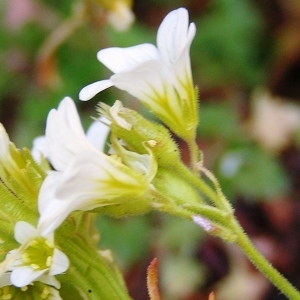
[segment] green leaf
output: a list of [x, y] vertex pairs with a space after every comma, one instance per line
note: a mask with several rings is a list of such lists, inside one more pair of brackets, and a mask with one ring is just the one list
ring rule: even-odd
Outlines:
[[242, 195], [258, 199], [269, 199], [275, 196], [280, 196], [287, 192], [289, 186], [289, 182], [283, 168], [278, 160], [260, 149], [250, 145], [232, 150], [224, 154], [220, 161], [220, 170], [219, 179], [224, 191], [227, 196]]

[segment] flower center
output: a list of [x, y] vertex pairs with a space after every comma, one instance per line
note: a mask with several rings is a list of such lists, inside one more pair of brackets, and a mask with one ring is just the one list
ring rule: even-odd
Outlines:
[[23, 264], [31, 267], [35, 270], [40, 270], [49, 269], [52, 263], [52, 259], [54, 250], [54, 246], [47, 240], [41, 237], [42, 238], [37, 238], [31, 242], [27, 248], [24, 251], [21, 258], [22, 258]]
[[8, 300], [13, 299], [17, 300], [32, 299], [41, 299], [45, 300], [50, 299], [54, 296], [57, 296], [57, 290], [40, 282], [36, 282], [31, 285], [19, 288], [11, 285], [12, 286], [5, 286], [1, 288], [0, 289], [0, 299], [3, 300]]

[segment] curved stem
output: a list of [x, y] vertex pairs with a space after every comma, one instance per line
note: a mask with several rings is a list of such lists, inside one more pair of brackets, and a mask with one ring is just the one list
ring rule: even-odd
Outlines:
[[182, 164], [175, 165], [179, 174], [187, 180], [193, 185], [211, 201], [215, 206], [228, 212], [232, 212], [231, 206], [230, 206], [228, 202], [224, 197], [220, 197], [220, 195], [208, 185], [205, 181], [194, 174], [187, 168]]
[[165, 195], [160, 191], [152, 190], [152, 194], [156, 199], [156, 201], [152, 203], [153, 208], [159, 211], [163, 212], [182, 218], [186, 219], [191, 220], [193, 215], [200, 215], [210, 220], [226, 227], [230, 226], [230, 221], [232, 217], [228, 212], [222, 211], [220, 209], [205, 204], [193, 205], [183, 203], [181, 204], [175, 204], [169, 197]]
[[237, 243], [244, 253], [248, 258], [255, 266], [258, 270], [264, 274], [279, 290], [290, 299], [300, 299], [300, 294], [292, 284], [278, 272], [254, 246], [243, 230], [238, 222], [235, 220], [232, 222], [234, 231], [237, 235], [236, 245]]
[[198, 146], [195, 140], [196, 139], [192, 139], [188, 141], [187, 142], [189, 148], [190, 158], [190, 162], [191, 168], [194, 174], [197, 174], [198, 172], [197, 168], [196, 166], [200, 158], [200, 156]]

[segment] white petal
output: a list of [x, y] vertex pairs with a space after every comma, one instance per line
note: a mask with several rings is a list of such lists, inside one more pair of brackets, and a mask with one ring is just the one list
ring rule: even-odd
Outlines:
[[98, 60], [114, 73], [116, 73], [129, 70], [139, 65], [140, 63], [158, 58], [158, 53], [156, 48], [154, 45], [145, 43], [143, 44], [125, 48], [114, 47], [105, 49], [99, 51], [97, 55]]
[[33, 149], [32, 147], [31, 153], [36, 162], [41, 162], [42, 157], [48, 158], [48, 152], [46, 138], [45, 136], [39, 136], [33, 140]]
[[10, 141], [7, 132], [1, 122], [0, 125], [0, 160], [5, 159], [5, 157], [9, 155], [9, 147]]
[[53, 233], [69, 215], [70, 211], [72, 211], [68, 202], [57, 200], [54, 195], [57, 188], [57, 186], [60, 181], [62, 176], [61, 172], [54, 172], [47, 176], [43, 183], [39, 193], [38, 202], [38, 207], [40, 215], [37, 228], [40, 234], [45, 237], [49, 238], [49, 234]]
[[87, 131], [86, 134], [87, 139], [92, 143], [95, 148], [99, 150], [104, 151], [104, 150], [108, 136], [110, 132], [110, 128], [106, 123], [108, 120], [105, 123], [101, 121], [107, 118], [102, 117], [97, 120], [93, 122]]
[[23, 244], [27, 242], [29, 240], [34, 238], [38, 236], [38, 232], [37, 229], [30, 224], [26, 222], [22, 221], [16, 222], [14, 234], [15, 239], [18, 243]]
[[41, 236], [48, 238], [50, 234], [54, 232], [64, 221], [73, 210], [73, 207], [70, 202], [66, 201], [64, 201], [53, 198], [54, 199], [51, 199], [47, 206], [45, 206], [44, 210], [40, 212], [40, 216], [37, 227], [39, 231]]
[[79, 94], [79, 99], [85, 101], [89, 100], [95, 96], [95, 95], [104, 90], [112, 86], [113, 85], [111, 81], [109, 80], [101, 80], [103, 81], [98, 81], [88, 85], [81, 90]]
[[166, 114], [163, 112], [169, 112], [165, 115], [170, 115], [169, 111], [173, 111], [173, 122], [180, 122], [182, 121], [174, 119], [178, 116], [182, 114], [180, 105], [177, 100], [177, 96], [174, 89], [173, 82], [174, 82], [172, 69], [168, 68], [162, 61], [151, 61], [141, 64], [140, 66], [129, 72], [123, 72], [112, 76], [111, 79], [116, 87], [129, 93], [137, 98], [153, 112], [159, 116]]
[[140, 194], [144, 194], [147, 187], [146, 181], [144, 177], [130, 169], [121, 163], [100, 152], [98, 153], [91, 151], [87, 151], [79, 154], [70, 166], [65, 170], [64, 175], [56, 192], [56, 197], [63, 202], [66, 201], [72, 204], [74, 210], [90, 210], [102, 206], [115, 204], [112, 199], [122, 196], [123, 194], [125, 198], [128, 194], [136, 193], [138, 197]]
[[43, 182], [39, 192], [38, 199], [38, 209], [40, 214], [45, 210], [48, 204], [54, 196], [55, 190], [58, 184], [61, 179], [61, 172], [51, 171], [48, 175]]
[[82, 127], [80, 118], [75, 104], [73, 100], [69, 97], [65, 97], [59, 104], [59, 105], [57, 109], [58, 112], [65, 121], [66, 124], [72, 131], [77, 133], [81, 135], [84, 135], [84, 131]]
[[191, 28], [191, 33], [189, 33], [188, 15], [188, 11], [184, 8], [180, 8], [171, 12], [165, 17], [158, 30], [157, 39], [157, 44], [158, 48], [163, 60], [172, 64], [176, 61], [189, 39], [194, 37], [192, 35], [194, 28], [194, 24]]
[[11, 271], [16, 268], [23, 264], [21, 257], [22, 252], [20, 248], [12, 250], [11, 250], [7, 253], [5, 258], [6, 264], [6, 269], [5, 271], [9, 270], [10, 271]]
[[122, 72], [114, 75], [110, 78], [116, 87], [127, 92], [141, 100], [145, 100], [145, 98], [157, 98], [157, 95], [162, 96], [165, 90], [165, 85], [170, 81], [168, 71], [165, 65], [160, 61], [154, 60], [152, 61], [144, 62], [134, 69], [127, 72]]
[[64, 169], [78, 152], [93, 148], [93, 147], [86, 137], [79, 118], [77, 111], [73, 102], [69, 102], [63, 101], [57, 110], [53, 109], [48, 115], [46, 127], [46, 136], [49, 156], [49, 160], [56, 170], [60, 171]]
[[[38, 281], [39, 281], [46, 284], [47, 285], [55, 287], [57, 289], [59, 289], [61, 286], [60, 282], [57, 280], [56, 279], [54, 276], [50, 276], [46, 274], [42, 274], [38, 279]], [[62, 298], [58, 298], [56, 299], [60, 299]]]
[[32, 267], [21, 267], [16, 269], [12, 271], [11, 276], [11, 281], [14, 286], [21, 287], [25, 286], [31, 283], [37, 279], [40, 276], [47, 271], [46, 269], [37, 271], [31, 268]]
[[49, 275], [55, 275], [63, 273], [68, 269], [69, 265], [69, 260], [67, 256], [62, 252], [59, 250], [55, 248], [54, 251], [53, 256], [53, 260], [49, 271]]

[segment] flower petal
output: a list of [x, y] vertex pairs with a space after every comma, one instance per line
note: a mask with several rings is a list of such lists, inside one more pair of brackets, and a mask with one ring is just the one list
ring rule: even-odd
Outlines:
[[5, 158], [7, 156], [9, 156], [9, 147], [10, 141], [7, 132], [1, 122], [0, 125], [0, 157], [2, 161], [2, 157]]
[[87, 139], [92, 143], [95, 148], [99, 150], [104, 151], [104, 150], [108, 136], [110, 132], [110, 128], [106, 123], [109, 121], [105, 118], [103, 116], [92, 123], [88, 130], [87, 129], [86, 135]]
[[134, 69], [127, 72], [121, 72], [116, 74], [111, 77], [113, 84], [118, 88], [126, 91], [132, 95], [143, 101], [150, 99], [155, 99], [164, 94], [165, 86], [168, 82], [169, 74], [166, 66], [162, 62], [155, 60], [151, 60], [153, 61], [148, 61], [141, 64]]
[[113, 75], [111, 79], [115, 86], [120, 89], [126, 91], [137, 98], [146, 106], [158, 117], [162, 119], [167, 125], [172, 127], [174, 123], [181, 124], [186, 122], [182, 118], [181, 99], [178, 98], [173, 85], [174, 80], [172, 70], [166, 66], [163, 62], [157, 60], [143, 63], [134, 69], [128, 72], [123, 72]]
[[[188, 37], [191, 37], [188, 35], [189, 27], [188, 18], [189, 18], [187, 9], [180, 8], [171, 12], [165, 17], [158, 30], [157, 37], [157, 46], [161, 55], [162, 59], [172, 65], [177, 59], [188, 41]], [[195, 28], [193, 24], [192, 29]]]
[[[61, 286], [60, 282], [57, 280], [56, 279], [54, 276], [50, 276], [46, 274], [42, 274], [38, 279], [38, 281], [39, 281], [46, 284], [47, 285], [49, 285], [55, 287], [57, 289], [59, 289]], [[55, 299], [62, 299], [60, 298], [52, 298]]]
[[112, 86], [114, 84], [109, 80], [101, 80], [88, 85], [81, 90], [79, 94], [79, 99], [83, 101], [85, 101], [89, 100], [95, 96], [98, 93]]
[[54, 250], [52, 263], [50, 268], [49, 271], [49, 275], [55, 275], [63, 273], [68, 269], [70, 263], [68, 258], [64, 253], [59, 250], [55, 248]]
[[40, 191], [38, 199], [38, 207], [40, 215], [37, 228], [41, 236], [47, 237], [56, 230], [67, 217], [72, 210], [68, 202], [57, 200], [54, 195], [58, 184], [60, 181], [62, 176], [61, 172], [52, 172], [47, 176], [42, 185]]
[[30, 224], [26, 222], [22, 221], [18, 221], [15, 226], [14, 235], [15, 239], [18, 243], [23, 244], [27, 242], [29, 240], [34, 238], [38, 236], [38, 232], [37, 229]]
[[74, 157], [76, 153], [89, 149], [93, 149], [93, 147], [86, 137], [80, 121], [79, 116], [74, 103], [70, 98], [65, 98], [60, 104], [57, 110], [52, 109], [48, 115], [46, 127], [46, 136], [49, 154], [49, 160], [56, 170], [60, 171], [64, 169]]
[[114, 73], [118, 73], [124, 71], [134, 68], [141, 63], [147, 61], [159, 58], [157, 50], [155, 46], [151, 44], [146, 43], [130, 47], [124, 48], [115, 47], [104, 49], [99, 51], [97, 55], [98, 60]]
[[72, 131], [84, 136], [84, 131], [82, 127], [80, 118], [75, 104], [73, 100], [69, 97], [65, 97], [59, 104], [57, 110], [57, 111], [60, 115], [65, 121], [66, 124]]
[[69, 202], [65, 201], [63, 201], [53, 198], [44, 209], [44, 210], [40, 212], [40, 216], [39, 221], [37, 226], [41, 236], [46, 237], [47, 237], [57, 229], [64, 221], [73, 210], [73, 206], [71, 206]]
[[116, 204], [113, 199], [123, 196], [143, 196], [148, 189], [148, 185], [145, 177], [127, 167], [126, 166], [101, 152], [88, 151], [79, 154], [65, 171], [56, 192], [56, 197], [60, 200], [72, 203], [73, 210], [89, 210], [103, 206]]
[[13, 270], [11, 274], [11, 282], [14, 286], [21, 287], [25, 286], [31, 283], [40, 276], [48, 270], [46, 269], [37, 271], [31, 268], [32, 267], [23, 266], [25, 267], [20, 267]]
[[51, 171], [48, 175], [43, 182], [39, 192], [38, 201], [38, 207], [39, 213], [42, 213], [46, 208], [48, 204], [54, 196], [55, 190], [59, 181], [61, 178], [61, 172]]
[[45, 136], [38, 136], [40, 137], [36, 137], [33, 141], [33, 147], [31, 151], [32, 156], [38, 163], [41, 162], [42, 158], [43, 157], [47, 158], [48, 156], [48, 152], [46, 138]]

